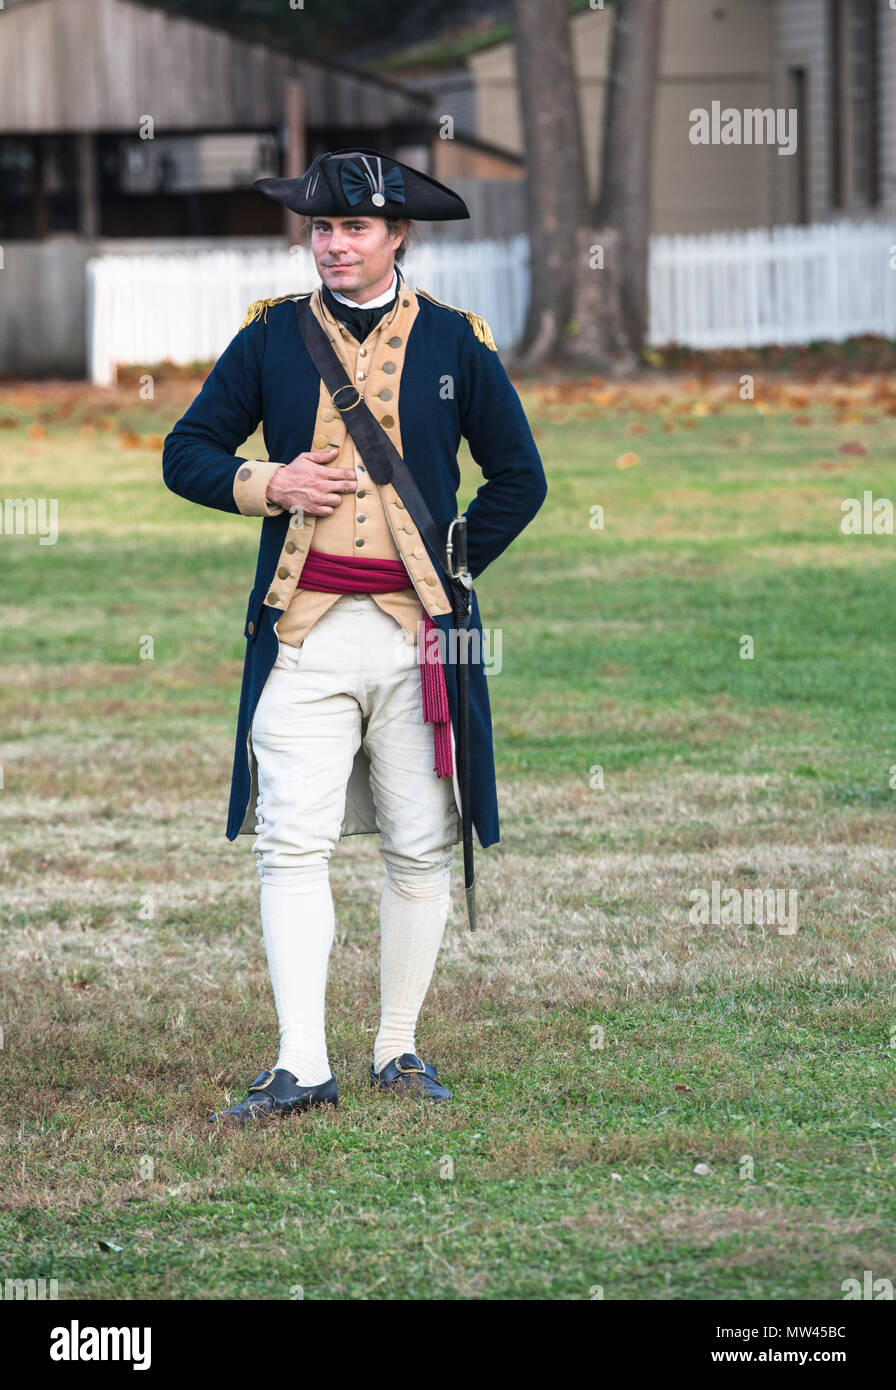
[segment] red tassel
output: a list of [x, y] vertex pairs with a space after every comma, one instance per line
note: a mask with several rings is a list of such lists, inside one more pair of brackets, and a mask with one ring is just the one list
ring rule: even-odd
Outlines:
[[439, 777], [452, 776], [453, 764], [450, 728], [450, 712], [442, 664], [440, 660], [430, 661], [431, 641], [430, 632], [438, 632], [437, 625], [423, 608], [424, 639], [421, 666], [421, 678], [424, 720], [434, 724], [434, 770]]

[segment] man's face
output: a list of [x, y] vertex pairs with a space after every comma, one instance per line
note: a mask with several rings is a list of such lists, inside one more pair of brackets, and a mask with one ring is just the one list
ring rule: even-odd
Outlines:
[[362, 216], [335, 218], [314, 217], [312, 222], [311, 245], [318, 273], [326, 287], [360, 303], [388, 290], [392, 278], [395, 251], [403, 239], [406, 223], [401, 221], [395, 234], [390, 234], [384, 218]]

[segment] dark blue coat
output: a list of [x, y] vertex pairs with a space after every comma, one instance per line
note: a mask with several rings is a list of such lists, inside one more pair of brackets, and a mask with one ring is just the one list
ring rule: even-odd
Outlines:
[[[464, 313], [420, 296], [404, 359], [398, 406], [405, 461], [426, 502], [442, 539], [456, 513], [460, 474], [456, 454], [463, 435], [486, 480], [467, 509], [468, 567], [475, 580], [530, 522], [545, 499], [548, 484], [521, 402], [496, 352], [478, 338]], [[311, 447], [321, 382], [301, 338], [293, 300], [286, 300], [241, 330], [222, 353], [198, 395], [164, 441], [163, 476], [168, 488], [192, 502], [238, 514], [233, 491], [234, 476], [246, 459], [234, 453], [262, 422], [268, 457], [285, 463]], [[279, 651], [276, 624], [281, 611], [264, 605], [285, 539], [290, 513], [263, 519], [254, 586], [250, 594], [244, 632], [247, 642], [235, 747], [227, 836], [231, 841], [243, 830], [252, 786], [246, 739], [258, 700]], [[472, 816], [478, 841], [484, 848], [500, 839], [489, 700], [484, 664], [470, 663], [471, 713]], [[443, 662], [453, 730], [457, 737], [456, 663]], [[454, 620], [448, 614], [434, 619], [444, 635], [446, 658], [453, 648], [447, 639]], [[474, 594], [473, 623], [482, 642], [479, 608]]]

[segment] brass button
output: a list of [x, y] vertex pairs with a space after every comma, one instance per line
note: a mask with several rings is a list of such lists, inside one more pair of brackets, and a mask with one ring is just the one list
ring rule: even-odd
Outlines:
[[252, 471], [250, 467], [245, 467], [239, 470], [238, 476], [239, 480], [244, 481], [248, 480], [252, 476]]
[[328, 448], [330, 442], [326, 435], [320, 434], [316, 434], [313, 438], [312, 445], [315, 450], [322, 450]]
[[285, 549], [288, 554], [291, 554], [295, 552], [297, 547], [295, 543], [289, 540], [286, 544]]
[[395, 502], [394, 504], [396, 508], [401, 509], [405, 509], [405, 505], [400, 498], [396, 498]]
[[411, 524], [407, 524], [402, 528], [405, 533], [409, 534], [413, 534], [415, 527]]
[[321, 412], [321, 419], [325, 422], [332, 422], [335, 418], [335, 411], [328, 409], [326, 409]]
[[388, 361], [382, 364], [382, 371], [387, 374], [394, 374], [398, 368], [394, 362]]
[[288, 568], [284, 567], [280, 567], [278, 570], [278, 578], [284, 580], [290, 578], [290, 572]]
[[402, 302], [402, 306], [405, 307], [409, 307], [410, 303], [410, 299], [403, 299]]
[[367, 374], [363, 371], [358, 371], [356, 374], [356, 380], [364, 380]]
[[382, 417], [380, 422], [383, 427], [388, 429], [394, 426], [395, 422], [393, 415], [387, 415]]
[[255, 625], [253, 621], [249, 621], [247, 627], [248, 633], [250, 636], [254, 634], [255, 630]]
[[265, 602], [270, 605], [276, 605], [278, 601], [277, 594], [273, 591], [271, 591], [267, 594]]
[[362, 513], [363, 514], [357, 514], [356, 521], [363, 523], [366, 519], [366, 515]]
[[425, 582], [429, 585], [435, 585], [437, 582], [436, 576], [434, 574], [430, 574], [425, 577]]
[[367, 349], [363, 346], [359, 348], [359, 356], [364, 357], [367, 355]]
[[357, 547], [361, 547], [365, 544], [363, 539], [359, 539], [355, 541], [355, 546]]
[[361, 488], [356, 491], [356, 498], [362, 498], [367, 495], [366, 489]]
[[388, 347], [395, 349], [402, 347], [403, 339], [399, 336], [394, 336], [388, 340]]
[[378, 394], [379, 398], [385, 402], [390, 401], [393, 397], [393, 391], [389, 388], [383, 388]]
[[418, 560], [423, 558], [424, 554], [423, 550], [418, 547], [414, 549], [411, 553], [413, 558]]

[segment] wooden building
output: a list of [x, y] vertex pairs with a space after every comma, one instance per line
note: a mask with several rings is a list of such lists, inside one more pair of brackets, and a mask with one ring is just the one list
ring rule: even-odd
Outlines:
[[138, 0], [20, 0], [0, 8], [0, 241], [39, 239], [58, 232], [95, 237], [170, 236], [223, 237], [277, 235], [283, 228], [284, 209], [251, 189], [253, 179], [269, 173], [299, 173], [318, 152], [356, 144], [382, 148], [397, 156], [429, 148], [433, 126], [428, 97], [383, 79], [329, 64], [301, 60], [261, 43], [253, 43]]

